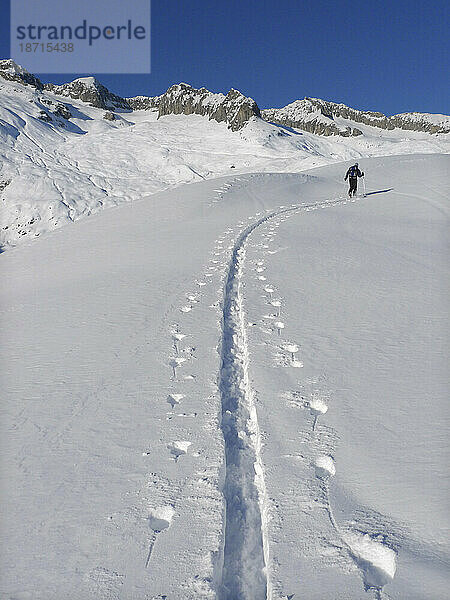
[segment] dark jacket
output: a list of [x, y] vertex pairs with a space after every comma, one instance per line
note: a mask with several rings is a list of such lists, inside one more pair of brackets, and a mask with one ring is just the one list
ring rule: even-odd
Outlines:
[[359, 167], [352, 165], [348, 170], [345, 177], [345, 180], [349, 179], [347, 178], [353, 179], [364, 176], [364, 173], [359, 170]]

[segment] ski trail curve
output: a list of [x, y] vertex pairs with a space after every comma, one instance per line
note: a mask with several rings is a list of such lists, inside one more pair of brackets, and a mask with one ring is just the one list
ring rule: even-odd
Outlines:
[[272, 597], [269, 567], [268, 523], [268, 505], [261, 454], [261, 439], [255, 401], [255, 394], [249, 378], [249, 357], [242, 289], [242, 277], [246, 242], [251, 233], [263, 223], [282, 214], [314, 209], [346, 203], [344, 199], [305, 205], [296, 205], [267, 214], [243, 230], [233, 246], [224, 291], [222, 323], [221, 364], [219, 379], [222, 413], [221, 427], [224, 439], [226, 468], [223, 491], [225, 502], [225, 531], [221, 580], [219, 584], [219, 600], [266, 600]]

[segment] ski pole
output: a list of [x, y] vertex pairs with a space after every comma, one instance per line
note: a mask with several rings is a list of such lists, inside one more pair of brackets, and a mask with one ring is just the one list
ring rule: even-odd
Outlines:
[[362, 177], [363, 185], [363, 197], [366, 197], [366, 191], [365, 180], [365, 176]]

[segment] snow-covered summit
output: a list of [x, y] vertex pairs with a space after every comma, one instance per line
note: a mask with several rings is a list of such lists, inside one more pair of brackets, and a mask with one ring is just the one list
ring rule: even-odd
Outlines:
[[97, 79], [92, 76], [88, 76], [90, 77], [83, 77], [77, 78], [71, 82], [73, 83], [77, 82], [78, 84], [83, 85], [87, 87], [98, 87], [99, 83]]
[[45, 84], [45, 88], [57, 95], [81, 100], [97, 108], [110, 109], [129, 109], [128, 103], [121, 97], [111, 92], [94, 77], [82, 77], [65, 84], [59, 85], [49, 84]]
[[[359, 110], [349, 107], [342, 103], [336, 103], [316, 98], [306, 97], [302, 100], [297, 100], [279, 109], [266, 109], [262, 111], [263, 118], [277, 124], [296, 128], [322, 135], [336, 135], [347, 136], [361, 135], [361, 130], [351, 124], [363, 124], [388, 130], [392, 130], [396, 128], [413, 131], [419, 131], [433, 134], [450, 132], [450, 117], [445, 115], [437, 115], [413, 112], [394, 115], [389, 117], [380, 112]], [[349, 120], [353, 123], [345, 123]]]
[[12, 75], [20, 75], [29, 74], [28, 71], [11, 59], [0, 60], [0, 70], [4, 73], [8, 73]]
[[412, 112], [408, 113], [400, 113], [389, 118], [405, 124], [411, 124], [411, 129], [416, 129], [413, 125], [417, 125], [417, 130], [430, 131], [431, 134], [436, 132], [430, 130], [435, 127], [439, 129], [436, 133], [446, 133], [450, 132], [450, 116], [441, 114], [436, 114], [416, 112]]
[[4, 60], [0, 60], [0, 77], [7, 80], [14, 81], [27, 85], [30, 85], [40, 90], [44, 88], [44, 86], [40, 80], [29, 72], [24, 68], [11, 59], [6, 59]]
[[314, 134], [330, 136], [331, 135], [339, 135], [344, 137], [361, 135], [363, 133], [358, 129], [353, 127], [341, 125], [335, 123], [333, 113], [328, 109], [323, 101], [311, 98], [305, 98], [302, 100], [297, 100], [280, 109], [266, 109], [262, 111], [262, 117], [267, 120], [282, 125], [297, 128]]
[[7, 80], [16, 82], [33, 87], [40, 91], [45, 90], [57, 95], [74, 99], [78, 99], [91, 105], [98, 108], [109, 109], [129, 109], [128, 103], [124, 99], [117, 95], [112, 93], [95, 78], [91, 76], [78, 78], [68, 83], [57, 85], [49, 83], [43, 84], [40, 79], [31, 74], [25, 69], [10, 59], [0, 61], [0, 77]]

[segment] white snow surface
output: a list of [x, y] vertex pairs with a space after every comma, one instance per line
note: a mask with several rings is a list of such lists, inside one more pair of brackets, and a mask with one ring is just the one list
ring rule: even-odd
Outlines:
[[[139, 199], [162, 190], [217, 177], [256, 172], [298, 172], [320, 165], [372, 156], [420, 153], [448, 153], [450, 135], [381, 130], [342, 119], [333, 120], [339, 127], [355, 126], [364, 133], [356, 138], [324, 137], [270, 124], [256, 117], [252, 118], [243, 129], [235, 132], [229, 130], [226, 123], [219, 123], [201, 115], [168, 115], [157, 119], [157, 110], [148, 110], [116, 113], [115, 121], [104, 120], [105, 111], [76, 100], [0, 78], [0, 249], [7, 249], [107, 208]], [[73, 115], [69, 121], [54, 113], [56, 108], [62, 101]], [[208, 94], [204, 97], [214, 103], [224, 96]], [[94, 85], [94, 77], [81, 79]], [[175, 86], [172, 94], [177, 94], [180, 86]]]
[[[407, 154], [407, 148], [437, 141], [365, 138], [360, 145], [293, 135], [300, 143], [357, 157], [366, 174], [367, 196], [348, 201], [343, 177], [349, 163], [328, 164], [304, 173], [239, 173], [182, 186], [189, 169], [217, 175], [233, 161], [241, 170], [279, 165], [285, 170], [302, 161], [330, 161], [322, 155], [280, 155], [281, 138], [253, 123], [239, 136], [199, 117], [164, 118], [155, 123], [147, 113], [133, 125], [113, 125], [94, 118], [85, 122], [91, 132], [78, 136], [46, 128], [54, 149], [36, 147], [45, 125], [11, 106], [4, 108], [20, 136], [6, 151], [8, 167], [15, 174], [14, 203], [23, 189], [22, 209], [43, 211], [49, 190], [41, 179], [42, 172], [59, 185], [53, 207], [68, 199], [74, 218], [95, 205], [100, 189], [113, 205], [127, 190], [129, 202], [41, 236], [2, 253], [0, 381], [2, 391], [1, 448], [1, 598], [20, 600], [103, 599], [332, 600], [445, 600], [449, 590], [448, 487], [448, 283], [449, 157], [444, 154]], [[374, 154], [400, 147], [406, 155], [359, 158], [372, 142]], [[185, 146], [191, 123], [195, 123], [198, 143]], [[299, 369], [285, 346], [298, 346]], [[35, 177], [35, 197], [29, 198], [29, 177]], [[118, 167], [130, 169], [127, 188]], [[130, 140], [140, 138], [139, 154]], [[286, 328], [273, 329], [280, 317]], [[161, 131], [168, 142], [161, 149]]]

